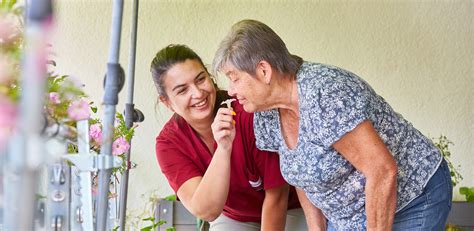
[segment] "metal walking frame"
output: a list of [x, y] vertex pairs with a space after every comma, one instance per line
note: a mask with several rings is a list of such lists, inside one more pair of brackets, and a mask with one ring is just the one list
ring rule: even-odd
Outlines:
[[[128, 87], [127, 95], [127, 99], [125, 107], [125, 120], [127, 128], [131, 128], [134, 122], [141, 122], [145, 119], [143, 113], [138, 110], [134, 108], [133, 100], [134, 90], [135, 67], [136, 55], [137, 24], [138, 18], [138, 14], [139, 0], [133, 0], [131, 29], [129, 59], [129, 67], [127, 79]], [[132, 166], [131, 161], [130, 148], [128, 152], [125, 153], [126, 168], [122, 176], [120, 185], [119, 204], [119, 230], [125, 230], [126, 220], [127, 197], [128, 193], [129, 170]]]
[[[119, 58], [120, 42], [123, 7], [123, 0], [115, 0], [113, 8], [111, 40], [110, 45], [107, 75], [106, 74], [104, 99], [105, 109], [103, 122], [104, 127], [103, 136], [105, 141], [102, 145], [100, 155], [110, 156], [112, 151], [113, 125], [115, 117], [115, 106], [118, 101], [118, 93], [124, 85], [124, 74], [123, 70], [118, 62]], [[134, 122], [140, 122], [144, 120], [143, 114], [138, 110], [134, 109], [133, 98], [134, 80], [135, 62], [137, 27], [138, 9], [138, 0], [134, 0], [133, 8], [130, 55], [129, 64], [129, 75], [127, 79], [129, 81], [128, 96], [125, 108], [125, 119], [127, 128], [131, 128]], [[97, 205], [97, 219], [96, 230], [105, 230], [108, 210], [107, 198], [112, 168], [99, 169], [99, 189]], [[127, 200], [129, 170], [131, 166], [130, 159], [130, 149], [126, 154], [126, 168], [122, 176], [119, 205], [120, 222], [119, 229], [125, 231], [125, 220]]]
[[109, 159], [107, 166], [98, 169], [98, 189], [96, 211], [96, 217], [97, 221], [96, 226], [96, 230], [106, 230], [106, 222], [108, 214], [108, 202], [109, 184], [112, 172], [112, 167], [111, 159], [106, 157], [112, 157], [112, 148], [114, 125], [116, 110], [116, 106], [118, 102], [118, 94], [124, 84], [124, 75], [123, 70], [119, 63], [119, 58], [121, 31], [122, 24], [123, 4], [123, 0], [115, 0], [113, 5], [112, 20], [111, 37], [109, 51], [109, 56], [107, 66], [107, 73], [105, 78], [103, 103], [105, 107], [104, 109], [103, 124], [103, 143], [102, 143], [100, 156], [104, 157], [105, 162]]

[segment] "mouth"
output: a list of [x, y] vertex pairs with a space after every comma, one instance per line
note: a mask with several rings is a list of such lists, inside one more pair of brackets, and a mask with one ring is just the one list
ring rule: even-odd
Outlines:
[[201, 101], [190, 106], [198, 109], [200, 109], [206, 106], [208, 101], [208, 98], [207, 97], [205, 98]]

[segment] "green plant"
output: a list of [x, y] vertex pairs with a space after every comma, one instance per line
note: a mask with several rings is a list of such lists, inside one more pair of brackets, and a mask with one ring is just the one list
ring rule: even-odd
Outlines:
[[465, 195], [467, 203], [468, 202], [474, 202], [474, 187], [460, 187], [459, 191], [461, 195]]
[[435, 145], [440, 151], [447, 163], [449, 167], [453, 186], [456, 186], [463, 178], [461, 174], [458, 169], [459, 167], [460, 169], [460, 165], [455, 166], [450, 159], [451, 157], [450, 145], [454, 145], [455, 144], [446, 137], [446, 136], [442, 135], [441, 134], [439, 138], [432, 138], [433, 141]]
[[[170, 195], [164, 198], [158, 196], [157, 189], [148, 193], [141, 194], [141, 198], [146, 201], [142, 210], [127, 210], [127, 223], [131, 226], [131, 230], [136, 230], [145, 231], [154, 230], [158, 226], [166, 223], [166, 221], [159, 220], [159, 221], [155, 220], [154, 213], [155, 215], [155, 207], [157, 203], [161, 200], [165, 200], [172, 201], [177, 200], [176, 195]], [[166, 231], [176, 231], [175, 227], [171, 227], [166, 229]], [[143, 228], [137, 228], [141, 226]]]

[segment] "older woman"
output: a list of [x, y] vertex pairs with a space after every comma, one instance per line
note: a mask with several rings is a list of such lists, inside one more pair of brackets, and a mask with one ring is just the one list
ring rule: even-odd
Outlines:
[[278, 152], [280, 156], [280, 167], [283, 175], [290, 184], [297, 186], [309, 226], [324, 228], [324, 219], [320, 211], [328, 218], [330, 226], [340, 230], [414, 230], [442, 230], [450, 209], [452, 190], [448, 168], [440, 153], [430, 140], [423, 135], [399, 114], [363, 80], [354, 74], [337, 67], [305, 61], [298, 57], [290, 54], [281, 38], [269, 26], [254, 20], [244, 20], [235, 24], [220, 45], [214, 60], [213, 69], [224, 73], [230, 80], [228, 93], [237, 98], [247, 112], [255, 112], [254, 128], [258, 149]]

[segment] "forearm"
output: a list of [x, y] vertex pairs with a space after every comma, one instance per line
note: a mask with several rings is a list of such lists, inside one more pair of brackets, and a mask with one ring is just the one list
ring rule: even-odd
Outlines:
[[226, 202], [229, 190], [230, 172], [230, 151], [224, 150], [220, 148], [217, 148], [211, 162], [202, 179], [191, 198], [190, 203], [193, 214], [205, 220], [213, 220], [220, 215]]
[[296, 188], [297, 194], [305, 215], [307, 226], [308, 226], [308, 230], [313, 231], [326, 230], [327, 222], [326, 223], [326, 218], [321, 211], [321, 210], [316, 207], [310, 202], [305, 193], [302, 189], [298, 188]]
[[365, 189], [366, 197], [367, 230], [391, 230], [393, 224], [396, 207], [397, 190], [396, 187], [396, 171], [394, 172], [390, 172], [373, 177], [367, 177]]
[[282, 186], [282, 187], [274, 189], [266, 190], [266, 195], [262, 207], [262, 212], [261, 231], [271, 231], [275, 230], [276, 231], [281, 230], [281, 231], [285, 230], [287, 210], [288, 210], [288, 196], [289, 186], [287, 185]]

